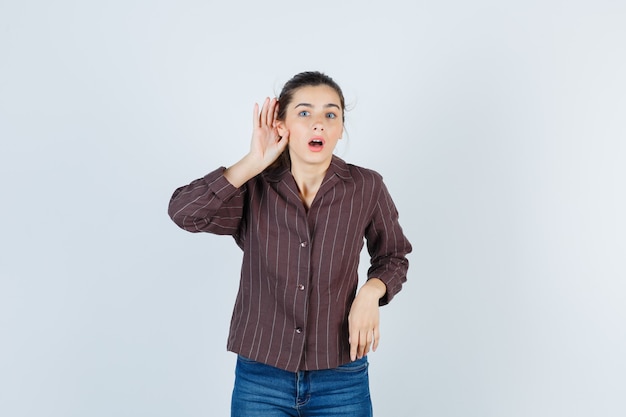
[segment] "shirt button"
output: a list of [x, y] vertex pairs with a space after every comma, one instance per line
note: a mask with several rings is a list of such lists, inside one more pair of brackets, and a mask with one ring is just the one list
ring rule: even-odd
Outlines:
[[307, 247], [308, 243], [306, 242], [302, 242], [301, 241], [300, 246], [303, 248]]
[[302, 291], [306, 288], [305, 287], [303, 284], [299, 284], [298, 287], [299, 290]]
[[302, 328], [300, 327], [298, 327], [295, 329], [296, 333], [301, 334], [302, 332]]

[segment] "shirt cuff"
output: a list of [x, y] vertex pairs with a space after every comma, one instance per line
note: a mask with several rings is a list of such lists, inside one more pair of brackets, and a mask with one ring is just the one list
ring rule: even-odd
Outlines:
[[221, 167], [205, 175], [203, 178], [207, 185], [209, 190], [221, 201], [226, 202], [238, 193], [239, 189], [232, 185], [226, 178], [223, 174], [226, 169], [225, 167]]

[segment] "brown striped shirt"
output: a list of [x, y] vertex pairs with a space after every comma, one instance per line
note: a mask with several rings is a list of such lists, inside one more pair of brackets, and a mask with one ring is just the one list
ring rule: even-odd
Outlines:
[[187, 231], [232, 235], [243, 251], [240, 285], [233, 312], [227, 346], [229, 350], [254, 360], [289, 371], [335, 368], [350, 361], [347, 316], [358, 285], [358, 265], [365, 238], [371, 259], [368, 278], [377, 277], [386, 284], [387, 291], [380, 303], [385, 305], [399, 292], [406, 279], [408, 264], [406, 256], [412, 249], [398, 222], [398, 213], [380, 175], [373, 171], [345, 163], [335, 155], [308, 212], [302, 203], [297, 186], [287, 167], [267, 170], [237, 189], [227, 181], [221, 168], [175, 191], [169, 204], [169, 214], [175, 223]]

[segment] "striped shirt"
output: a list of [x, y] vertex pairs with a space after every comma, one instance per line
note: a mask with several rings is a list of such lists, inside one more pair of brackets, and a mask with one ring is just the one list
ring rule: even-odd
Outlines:
[[243, 252], [240, 284], [233, 312], [227, 346], [229, 350], [256, 361], [290, 371], [334, 368], [350, 361], [347, 316], [357, 290], [360, 253], [365, 239], [371, 259], [368, 278], [377, 277], [385, 283], [387, 291], [380, 304], [385, 305], [399, 292], [406, 279], [408, 264], [406, 256], [412, 249], [398, 222], [398, 213], [380, 175], [373, 171], [345, 163], [342, 159], [334, 156], [309, 211], [305, 208], [288, 167], [268, 169], [237, 189], [223, 177], [223, 167], [175, 191], [169, 205], [169, 215], [176, 224], [189, 232], [209, 232], [222, 235], [232, 235]]

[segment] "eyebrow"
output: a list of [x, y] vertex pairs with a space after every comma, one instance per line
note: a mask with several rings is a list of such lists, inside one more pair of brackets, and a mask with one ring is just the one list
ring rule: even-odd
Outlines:
[[[310, 108], [314, 107], [312, 104], [308, 103], [299, 103], [293, 108], [304, 107], [310, 107]], [[324, 108], [335, 108], [340, 109], [340, 106], [336, 104], [332, 103], [329, 103], [325, 105], [324, 104]]]

